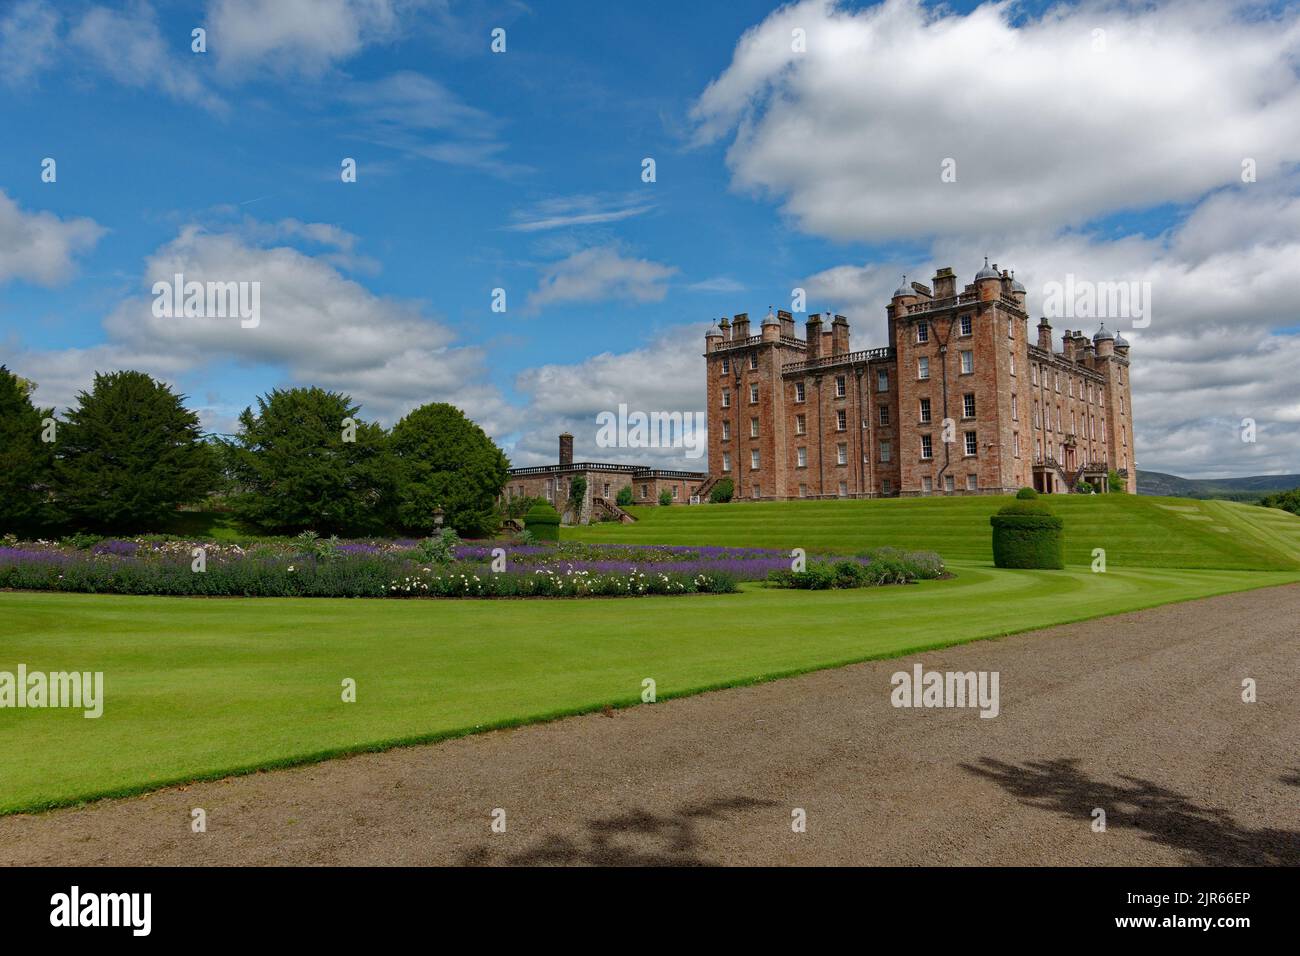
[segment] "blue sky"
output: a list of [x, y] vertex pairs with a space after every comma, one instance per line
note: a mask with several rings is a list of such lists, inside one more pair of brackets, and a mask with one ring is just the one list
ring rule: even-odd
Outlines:
[[[762, 3], [452, 3], [391, 0], [234, 0], [107, 4], [3, 0], [0, 12], [0, 360], [39, 383], [39, 401], [64, 406], [98, 368], [138, 366], [184, 389], [210, 429], [225, 430], [255, 395], [277, 385], [318, 384], [351, 392], [369, 416], [389, 422], [423, 400], [455, 401], [481, 421], [521, 465], [550, 460], [557, 431], [572, 429], [584, 457], [619, 458], [593, 446], [596, 413], [624, 402], [647, 411], [702, 408], [702, 333], [718, 315], [787, 307], [792, 287], [806, 287], [810, 312], [831, 307], [850, 316], [857, 346], [882, 345], [884, 305], [901, 272], [926, 282], [937, 266], [952, 265], [966, 282], [987, 253], [1036, 289], [1068, 272], [1096, 281], [1151, 281], [1157, 310], [1150, 328], [1121, 328], [1133, 341], [1138, 457], [1143, 468], [1207, 475], [1300, 470], [1295, 291], [1300, 262], [1298, 25], [1295, 7], [1071, 5], [1049, 13], [1043, 5]], [[260, 280], [266, 320], [260, 328], [156, 326], [148, 316], [149, 286], [178, 267], [194, 278]], [[1236, 431], [1245, 416], [1259, 421], [1259, 442], [1243, 446]], [[940, 160], [957, 160], [958, 183], [940, 183]], [[192, 28], [207, 29], [207, 53], [190, 51]], [[357, 182], [340, 181], [343, 158], [356, 158]], [[57, 182], [41, 182], [43, 158], [57, 160]], [[1257, 161], [1257, 181], [1241, 182], [1242, 158]], [[506, 53], [490, 51], [492, 29], [506, 30]], [[507, 312], [491, 311], [493, 288], [506, 290]], [[641, 181], [643, 158], [656, 160], [656, 182]], [[789, 50], [794, 28], [805, 30], [807, 51]]]

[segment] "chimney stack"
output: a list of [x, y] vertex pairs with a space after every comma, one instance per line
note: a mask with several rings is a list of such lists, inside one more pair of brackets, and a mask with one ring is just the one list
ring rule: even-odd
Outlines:
[[845, 316], [835, 315], [832, 324], [832, 331], [831, 350], [833, 355], [841, 355], [846, 354], [850, 351], [849, 346], [850, 334], [849, 325]]
[[1038, 333], [1038, 339], [1037, 344], [1039, 348], [1052, 353], [1052, 328], [1045, 317], [1041, 317], [1037, 327]]
[[821, 357], [822, 334], [822, 321], [819, 314], [813, 313], [806, 322], [806, 357], [810, 361]]
[[573, 444], [574, 438], [572, 434], [566, 432], [559, 435], [559, 463], [561, 467], [573, 465]]
[[732, 337], [733, 341], [742, 341], [750, 336], [749, 327], [749, 321], [747, 313], [741, 313], [734, 316]]

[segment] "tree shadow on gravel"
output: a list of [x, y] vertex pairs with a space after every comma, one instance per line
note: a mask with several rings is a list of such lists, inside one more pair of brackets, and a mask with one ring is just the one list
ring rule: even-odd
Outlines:
[[588, 821], [585, 835], [579, 840], [555, 834], [545, 837], [530, 849], [498, 858], [491, 847], [484, 845], [462, 855], [461, 865], [482, 865], [501, 864], [516, 865], [701, 866], [710, 864], [700, 855], [701, 845], [698, 823], [703, 820], [719, 820], [750, 810], [774, 805], [774, 801], [732, 796], [684, 806], [672, 813], [658, 814], [643, 810], [634, 810]]
[[[1093, 808], [1104, 808], [1107, 829], [1130, 829], [1143, 832], [1148, 839], [1195, 856], [1194, 863], [1202, 865], [1300, 865], [1300, 831], [1271, 828], [1250, 829], [1237, 823], [1228, 811], [1195, 805], [1186, 795], [1144, 779], [1123, 775], [1119, 786], [1094, 779], [1079, 769], [1077, 759], [1028, 761], [1021, 766], [983, 757], [979, 765], [961, 764], [966, 771], [997, 783], [1027, 806], [1047, 810], [1091, 824]], [[1299, 777], [1281, 778], [1284, 783], [1300, 785]]]

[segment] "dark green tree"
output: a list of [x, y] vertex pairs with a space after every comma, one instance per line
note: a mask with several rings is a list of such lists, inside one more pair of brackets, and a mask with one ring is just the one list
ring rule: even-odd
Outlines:
[[478, 536], [495, 532], [494, 503], [505, 486], [510, 462], [485, 432], [452, 404], [430, 403], [415, 409], [397, 423], [391, 432], [390, 447], [395, 460], [396, 494], [396, 514], [399, 525], [409, 532], [426, 533], [434, 527], [434, 510], [440, 507], [444, 510], [446, 524], [465, 536]]
[[58, 425], [55, 447], [55, 481], [58, 503], [73, 528], [96, 532], [139, 533], [163, 528], [179, 505], [200, 502], [217, 483], [217, 464], [211, 447], [203, 440], [197, 415], [184, 406], [185, 396], [175, 394], [170, 387], [139, 371], [121, 371], [105, 374], [96, 373], [91, 391], [78, 393], [78, 406], [68, 412], [66, 421]]
[[239, 430], [223, 459], [230, 489], [232, 509], [240, 520], [267, 531], [294, 532], [309, 530], [322, 534], [370, 533], [383, 530], [392, 484], [386, 434], [381, 426], [358, 419], [359, 408], [348, 395], [315, 388], [274, 389], [267, 395], [258, 397], [256, 414], [250, 406], [239, 415]]
[[48, 432], [44, 422], [52, 419], [53, 410], [36, 408], [29, 399], [32, 383], [15, 375], [0, 364], [0, 533], [32, 534], [50, 525], [55, 517], [50, 497], [53, 474], [54, 444], [41, 439]]
[[1285, 491], [1281, 491], [1265, 496], [1259, 503], [1264, 506], [1281, 509], [1300, 516], [1300, 488]]

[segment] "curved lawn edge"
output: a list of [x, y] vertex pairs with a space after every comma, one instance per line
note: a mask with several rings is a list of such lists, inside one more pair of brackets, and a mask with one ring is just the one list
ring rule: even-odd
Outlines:
[[[76, 796], [35, 801], [0, 808], [0, 817], [41, 813], [87, 805], [104, 800], [132, 797], [197, 783], [246, 776], [261, 772], [307, 766], [330, 760], [441, 742], [494, 731], [547, 723], [608, 710], [622, 710], [643, 704], [638, 695], [631, 695], [450, 729], [317, 750], [243, 764], [230, 765], [195, 774], [175, 776], [152, 782], [93, 790]], [[718, 681], [657, 693], [655, 703], [729, 689], [761, 685], [773, 681], [880, 660], [886, 660], [978, 642], [1149, 610], [1153, 608], [1270, 588], [1292, 586], [1300, 582], [1299, 576], [1292, 579], [1240, 586], [1200, 596], [1153, 601], [1115, 611], [1086, 614], [1067, 619], [948, 640], [929, 641], [890, 650], [728, 680]], [[762, 587], [752, 581], [744, 590]]]

